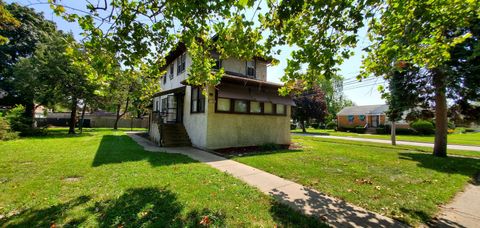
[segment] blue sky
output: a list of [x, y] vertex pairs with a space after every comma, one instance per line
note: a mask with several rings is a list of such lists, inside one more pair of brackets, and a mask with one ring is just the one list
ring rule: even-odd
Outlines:
[[[359, 35], [359, 46], [354, 51], [355, 55], [343, 63], [340, 67], [340, 74], [345, 78], [344, 91], [345, 95], [357, 105], [382, 104], [386, 103], [381, 98], [379, 93], [377, 90], [377, 84], [383, 83], [383, 80], [379, 79], [369, 80], [362, 82], [357, 82], [353, 80], [360, 70], [362, 55], [363, 54], [362, 50], [368, 43], [367, 39], [365, 38], [366, 32], [364, 28]], [[81, 38], [81, 30], [77, 24], [67, 22], [61, 18], [56, 16], [47, 4], [37, 4], [48, 2], [41, 0], [22, 0], [18, 1], [6, 0], [6, 3], [17, 2], [23, 5], [32, 5], [30, 6], [38, 11], [43, 12], [46, 18], [55, 22], [59, 28], [65, 31], [73, 33], [77, 39]], [[270, 67], [269, 68], [267, 73], [269, 81], [280, 82], [280, 78], [283, 74], [283, 71], [286, 66], [288, 59], [293, 48], [286, 46], [281, 48], [282, 51], [280, 55], [274, 57], [281, 61], [278, 65]], [[85, 2], [76, 0], [64, 0], [63, 3], [69, 6], [80, 9], [85, 9]]]

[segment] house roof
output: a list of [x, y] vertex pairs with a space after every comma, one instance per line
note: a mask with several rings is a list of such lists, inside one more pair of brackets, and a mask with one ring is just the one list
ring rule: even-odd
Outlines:
[[384, 104], [382, 105], [375, 105], [355, 106], [351, 106], [343, 108], [340, 112], [337, 113], [337, 116], [354, 115], [364, 115], [371, 114], [375, 115], [384, 114], [388, 109], [388, 105]]

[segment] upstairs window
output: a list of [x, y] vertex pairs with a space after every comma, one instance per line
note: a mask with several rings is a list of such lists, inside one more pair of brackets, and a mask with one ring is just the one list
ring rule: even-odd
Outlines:
[[215, 61], [215, 63], [212, 69], [214, 69], [219, 70], [222, 66], [222, 62], [219, 55], [215, 54], [214, 53], [213, 57]]
[[167, 74], [163, 75], [163, 84], [166, 84], [167, 75], [165, 75]]
[[170, 80], [172, 80], [174, 76], [174, 66], [173, 62], [170, 66], [170, 71], [169, 76]]
[[253, 61], [247, 61], [246, 64], [246, 73], [247, 77], [255, 77], [256, 69], [255, 70], [256, 66], [255, 60], [251, 60]]
[[183, 54], [178, 58], [177, 63], [177, 75], [181, 74], [182, 73], [185, 71], [186, 63], [186, 53]]
[[205, 97], [202, 92], [202, 89], [198, 87], [192, 87], [191, 90], [191, 113], [201, 113], [205, 112]]

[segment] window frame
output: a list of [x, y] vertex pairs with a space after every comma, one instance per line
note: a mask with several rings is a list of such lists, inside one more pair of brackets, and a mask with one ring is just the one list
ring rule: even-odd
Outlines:
[[186, 67], [186, 53], [184, 53], [180, 55], [177, 59], [177, 74], [176, 74], [177, 76], [184, 72]]
[[[256, 60], [254, 59], [250, 61], [246, 61], [245, 63], [246, 69], [245, 68], [246, 72], [245, 73], [246, 77], [252, 78], [256, 78]], [[253, 75], [249, 75], [249, 68], [248, 64], [249, 62], [253, 62]]]
[[[215, 112], [218, 113], [233, 114], [254, 115], [276, 116], [286, 116], [287, 114], [287, 109], [289, 106], [284, 104], [284, 112], [282, 113], [277, 113], [276, 110], [276, 105], [278, 104], [271, 103], [272, 105], [272, 113], [265, 113], [265, 111], [264, 104], [267, 102], [255, 101], [256, 100], [235, 99], [231, 98], [219, 97], [216, 93], [215, 100]], [[230, 107], [228, 111], [219, 110], [218, 107], [218, 99], [226, 99], [230, 100]], [[236, 112], [234, 108], [235, 106], [235, 101], [245, 101], [247, 104], [247, 108], [246, 112]], [[256, 102], [260, 103], [261, 112], [259, 113], [251, 112], [251, 106], [250, 102]]]
[[214, 55], [213, 54], [213, 58], [215, 59], [215, 65], [211, 68], [214, 70], [218, 70], [222, 68], [223, 61], [222, 60], [218, 54]]
[[174, 76], [174, 63], [172, 63], [171, 65], [170, 63], [169, 72], [170, 70], [169, 75], [169, 79], [172, 80]]
[[[191, 114], [196, 113], [205, 113], [206, 97], [203, 95], [201, 87], [193, 87], [192, 85], [191, 89], [190, 100], [190, 112]], [[194, 97], [194, 92], [196, 89], [196, 96], [197, 94], [196, 103], [196, 111], [193, 111]], [[203, 106], [202, 103], [202, 99], [203, 101]]]

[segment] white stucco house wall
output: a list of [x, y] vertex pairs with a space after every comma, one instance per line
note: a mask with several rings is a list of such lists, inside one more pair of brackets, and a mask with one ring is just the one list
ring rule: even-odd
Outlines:
[[[291, 141], [290, 134], [290, 120], [292, 100], [289, 96], [279, 96], [278, 89], [283, 85], [267, 81], [267, 68], [270, 62], [259, 57], [248, 61], [232, 58], [217, 61], [217, 65], [224, 68], [225, 73], [220, 84], [206, 88], [194, 87], [186, 84], [187, 73], [192, 61], [190, 54], [184, 45], [180, 44], [166, 57], [166, 74], [160, 79], [161, 89], [153, 98], [152, 111], [149, 130], [150, 139], [160, 145], [168, 146], [167, 138], [174, 141], [181, 136], [167, 134], [180, 134], [181, 130], [172, 130], [172, 126], [183, 128], [192, 146], [203, 149], [215, 149], [237, 147], [257, 146], [267, 144], [289, 145]], [[203, 89], [207, 93], [202, 93]]]

